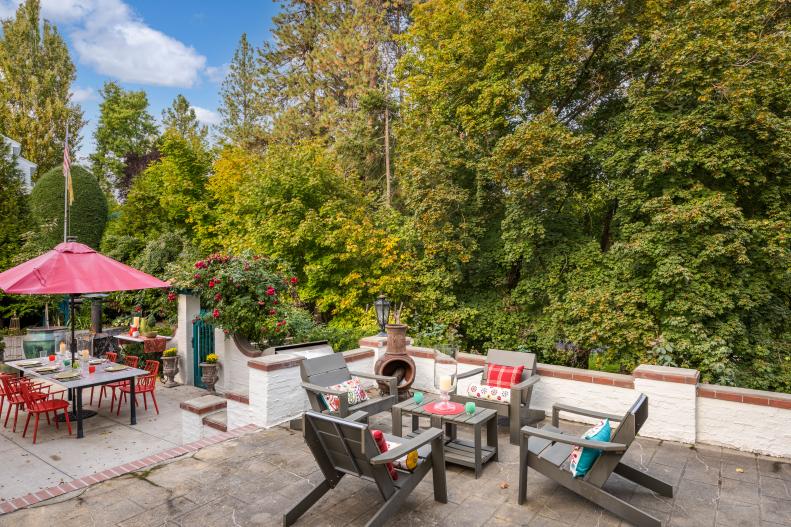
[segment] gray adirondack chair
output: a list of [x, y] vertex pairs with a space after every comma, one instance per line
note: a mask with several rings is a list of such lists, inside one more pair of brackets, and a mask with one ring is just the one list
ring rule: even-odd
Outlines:
[[[370, 415], [389, 410], [397, 401], [397, 379], [394, 377], [378, 375], [361, 372], [350, 372], [341, 353], [332, 354], [304, 360], [299, 364], [303, 387], [306, 391], [312, 409], [318, 412], [325, 412], [344, 417], [354, 412], [363, 411]], [[382, 394], [378, 397], [372, 397], [361, 403], [350, 407], [348, 403], [348, 393], [332, 389], [328, 387], [351, 379], [351, 375], [388, 383], [389, 394]], [[340, 406], [338, 412], [329, 412], [322, 398], [324, 394], [339, 396]]]
[[[661, 527], [661, 521], [601, 488], [613, 472], [663, 496], [673, 497], [673, 486], [624, 463], [622, 458], [648, 416], [648, 398], [642, 393], [625, 415], [621, 416], [558, 404], [553, 405], [552, 425], [540, 429], [527, 426], [521, 429], [520, 460], [520, 471], [518, 495], [519, 505], [526, 501], [527, 474], [528, 466], [563, 486], [625, 520], [640, 527]], [[619, 423], [610, 441], [585, 440], [576, 435], [564, 433], [558, 428], [560, 410]], [[575, 479], [569, 469], [569, 457], [575, 445], [599, 449], [602, 453], [585, 476]]]
[[[366, 525], [370, 527], [383, 525], [397, 512], [408, 496], [431, 469], [435, 501], [447, 504], [447, 490], [443, 440], [443, 432], [436, 428], [431, 428], [410, 439], [386, 435], [386, 440], [401, 443], [398, 447], [385, 453], [380, 453], [367, 424], [363, 422], [366, 418], [365, 412], [356, 412], [345, 419], [308, 410], [303, 416], [303, 435], [325, 478], [296, 505], [284, 514], [283, 523], [285, 527], [293, 524], [317, 502], [323, 495], [336, 486], [344, 475], [349, 474], [375, 483], [383, 499], [384, 503]], [[385, 465], [414, 450], [419, 450], [419, 463], [412, 473], [398, 470], [398, 480], [392, 479]]]
[[[486, 358], [486, 364], [497, 364], [509, 366], [524, 366], [521, 382], [511, 387], [511, 403], [483, 400], [456, 393], [451, 395], [452, 400], [460, 403], [473, 402], [478, 406], [496, 410], [500, 416], [509, 417], [510, 442], [515, 445], [519, 445], [519, 431], [522, 426], [536, 423], [542, 421], [545, 417], [545, 411], [537, 409], [533, 409], [529, 407], [534, 384], [540, 381], [540, 377], [536, 374], [537, 362], [535, 354], [495, 349], [489, 349]], [[481, 384], [486, 384], [486, 368], [476, 368], [476, 369], [457, 375], [457, 379], [463, 379], [483, 373]]]

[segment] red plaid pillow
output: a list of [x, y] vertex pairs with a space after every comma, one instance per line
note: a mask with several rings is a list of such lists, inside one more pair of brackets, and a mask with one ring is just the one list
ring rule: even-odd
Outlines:
[[507, 388], [510, 389], [515, 384], [521, 382], [524, 366], [509, 366], [494, 364], [487, 364], [486, 368], [486, 384], [491, 387]]

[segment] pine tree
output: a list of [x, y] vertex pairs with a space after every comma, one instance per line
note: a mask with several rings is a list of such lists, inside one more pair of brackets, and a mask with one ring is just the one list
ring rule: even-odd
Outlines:
[[147, 167], [150, 162], [158, 157], [154, 147], [157, 136], [157, 129], [154, 119], [148, 111], [148, 100], [145, 91], [127, 91], [114, 82], [106, 82], [100, 92], [103, 100], [100, 106], [100, 116], [97, 128], [94, 133], [96, 152], [90, 156], [92, 164], [92, 171], [106, 187], [110, 183], [121, 198], [125, 197], [134, 178]]
[[208, 134], [208, 127], [199, 123], [195, 111], [191, 106], [188, 100], [180, 93], [173, 101], [170, 107], [162, 111], [162, 121], [165, 131], [172, 130], [185, 139], [191, 142], [198, 142], [205, 145]]
[[26, 158], [38, 164], [38, 175], [61, 163], [64, 139], [68, 125], [71, 151], [76, 151], [79, 143], [79, 131], [84, 124], [83, 115], [79, 105], [71, 103], [70, 87], [76, 77], [75, 67], [70, 58], [66, 44], [56, 28], [47, 21], [40, 21], [40, 0], [27, 0], [18, 7], [15, 18], [3, 20], [0, 42], [0, 126], [6, 135], [20, 142]]
[[219, 110], [222, 120], [220, 127], [220, 131], [228, 142], [243, 145], [252, 145], [260, 142], [263, 137], [263, 122], [262, 100], [260, 96], [260, 81], [255, 60], [255, 48], [249, 43], [246, 33], [243, 33], [230, 65], [230, 70], [222, 85], [221, 92], [222, 103]]

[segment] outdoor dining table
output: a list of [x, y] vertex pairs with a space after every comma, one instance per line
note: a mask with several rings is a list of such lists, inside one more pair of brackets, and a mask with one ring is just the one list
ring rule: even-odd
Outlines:
[[20, 376], [31, 376], [43, 379], [64, 387], [72, 393], [72, 410], [76, 417], [77, 425], [77, 438], [84, 438], [83, 423], [82, 394], [83, 389], [107, 384], [120, 381], [128, 380], [130, 388], [129, 398], [130, 404], [130, 425], [136, 425], [135, 391], [136, 377], [146, 375], [150, 372], [142, 369], [129, 367], [118, 372], [109, 372], [105, 371], [107, 367], [118, 364], [108, 361], [96, 365], [96, 370], [93, 374], [86, 371], [81, 371], [81, 377], [74, 380], [62, 380], [53, 378], [53, 376], [63, 370], [43, 373], [34, 371], [35, 369], [47, 365], [47, 360], [42, 360], [40, 365], [28, 366], [22, 366], [18, 363], [26, 363], [30, 360], [6, 361], [6, 365], [19, 371]]

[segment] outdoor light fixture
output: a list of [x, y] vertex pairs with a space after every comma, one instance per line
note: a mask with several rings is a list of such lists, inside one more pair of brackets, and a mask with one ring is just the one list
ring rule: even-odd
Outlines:
[[390, 309], [391, 305], [384, 295], [380, 295], [374, 303], [378, 325], [380, 326], [380, 332], [377, 336], [386, 336], [385, 327], [389, 320], [390, 314]]

